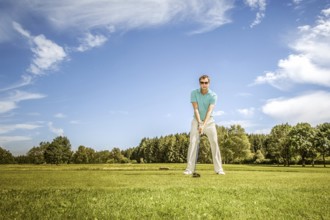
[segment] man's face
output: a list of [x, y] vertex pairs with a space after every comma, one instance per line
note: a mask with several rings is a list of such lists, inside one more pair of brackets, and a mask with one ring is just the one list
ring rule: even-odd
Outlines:
[[200, 88], [203, 90], [208, 90], [209, 86], [209, 82], [208, 78], [203, 78], [205, 79], [200, 79]]

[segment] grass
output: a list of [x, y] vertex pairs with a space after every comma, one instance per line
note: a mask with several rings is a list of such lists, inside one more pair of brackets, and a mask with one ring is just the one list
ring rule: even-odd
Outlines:
[[[58, 166], [46, 165], [0, 165], [0, 219], [330, 219], [330, 169], [319, 167], [312, 168], [235, 165], [225, 165], [226, 176], [214, 175], [212, 165], [201, 164], [197, 166], [202, 178], [194, 178], [182, 175], [185, 164], [129, 164], [115, 165], [103, 164], [101, 165], [62, 165]], [[171, 168], [169, 170], [158, 170], [163, 166]]]

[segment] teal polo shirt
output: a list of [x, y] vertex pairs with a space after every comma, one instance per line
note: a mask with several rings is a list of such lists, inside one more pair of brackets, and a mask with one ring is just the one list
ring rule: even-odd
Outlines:
[[[212, 91], [209, 88], [208, 93], [207, 93], [203, 95], [200, 90], [201, 89], [196, 89], [191, 92], [191, 103], [193, 102], [197, 102], [201, 120], [204, 121], [205, 118], [207, 113], [208, 108], [210, 104], [214, 104], [215, 105], [217, 101], [217, 94]], [[211, 117], [213, 113], [212, 111], [211, 115]]]

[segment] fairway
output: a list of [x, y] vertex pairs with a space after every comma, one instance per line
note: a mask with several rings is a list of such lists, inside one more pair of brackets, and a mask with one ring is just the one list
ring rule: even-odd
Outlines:
[[[330, 169], [319, 167], [289, 167], [238, 165], [223, 165], [227, 175], [215, 175], [211, 164], [198, 164], [197, 168], [202, 178], [193, 178], [182, 174], [186, 164], [100, 164], [93, 165], [0, 165], [0, 209], [0, 219], [330, 219]], [[168, 167], [170, 170], [160, 170], [159, 167]]]

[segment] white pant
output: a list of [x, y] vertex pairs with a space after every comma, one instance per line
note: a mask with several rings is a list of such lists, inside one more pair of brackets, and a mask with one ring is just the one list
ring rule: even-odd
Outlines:
[[[214, 166], [214, 170], [215, 172], [219, 172], [223, 171], [221, 158], [220, 151], [218, 144], [218, 141], [216, 128], [214, 119], [211, 116], [209, 120], [207, 123], [204, 127], [203, 131], [207, 136], [210, 143], [212, 153], [212, 157]], [[196, 156], [197, 147], [199, 139], [198, 124], [197, 120], [194, 118], [191, 125], [190, 137], [190, 141], [187, 158], [187, 168], [186, 170], [193, 172], [195, 171]]]

